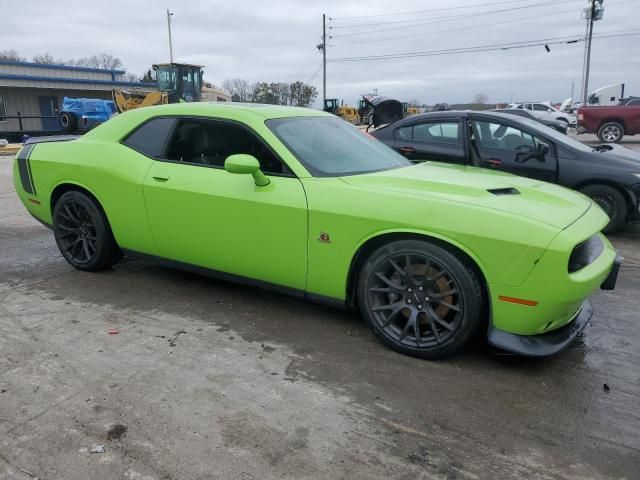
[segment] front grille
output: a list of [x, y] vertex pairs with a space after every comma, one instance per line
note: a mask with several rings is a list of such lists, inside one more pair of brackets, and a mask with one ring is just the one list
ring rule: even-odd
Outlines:
[[573, 250], [568, 262], [568, 272], [573, 273], [587, 266], [597, 259], [604, 250], [604, 244], [600, 235], [597, 234], [576, 246]]

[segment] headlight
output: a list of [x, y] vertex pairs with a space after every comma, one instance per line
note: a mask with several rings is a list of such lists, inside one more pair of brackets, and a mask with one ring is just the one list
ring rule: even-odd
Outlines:
[[636, 177], [640, 178], [640, 173], [633, 173], [632, 175], [636, 176]]

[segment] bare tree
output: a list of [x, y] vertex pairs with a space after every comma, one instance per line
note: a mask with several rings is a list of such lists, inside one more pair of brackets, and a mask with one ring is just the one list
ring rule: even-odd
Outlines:
[[477, 93], [474, 97], [474, 103], [479, 104], [485, 104], [488, 100], [489, 99], [488, 95], [487, 95], [483, 93]]
[[0, 60], [11, 61], [26, 61], [26, 58], [20, 56], [16, 50], [2, 50], [4, 51], [0, 51]]
[[70, 64], [77, 66], [101, 69], [110, 70], [114, 70], [122, 67], [122, 63], [119, 58], [106, 53], [102, 53], [74, 60], [70, 60]]
[[32, 59], [33, 63], [48, 64], [63, 65], [67, 63], [65, 61], [60, 59], [56, 59], [51, 55], [48, 52], [43, 54], [34, 56]]
[[139, 82], [140, 80], [140, 76], [130, 72], [126, 72], [124, 76], [125, 81], [130, 82]]
[[232, 101], [243, 102], [252, 101], [253, 93], [253, 89], [246, 80], [236, 78], [234, 79], [228, 79], [223, 81], [222, 88], [230, 94], [232, 98]]

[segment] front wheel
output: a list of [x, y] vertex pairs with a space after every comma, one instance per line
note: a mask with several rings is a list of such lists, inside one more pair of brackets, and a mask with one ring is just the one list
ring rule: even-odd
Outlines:
[[361, 312], [374, 332], [386, 344], [396, 351], [421, 358], [436, 359], [458, 352], [470, 341], [483, 321], [483, 296], [481, 283], [476, 273], [466, 262], [443, 247], [427, 241], [417, 240], [394, 241], [380, 248], [371, 255], [360, 272], [358, 284], [358, 299]]
[[611, 233], [621, 228], [626, 220], [628, 209], [625, 199], [620, 192], [611, 186], [596, 184], [583, 187], [580, 191], [589, 197], [601, 207], [610, 218], [610, 222], [603, 230], [604, 233]]
[[614, 122], [607, 122], [601, 126], [598, 130], [597, 134], [599, 138], [602, 142], [609, 143], [617, 143], [621, 141], [624, 135], [624, 127], [620, 123]]
[[56, 242], [60, 251], [69, 264], [77, 269], [85, 271], [98, 271], [109, 267], [116, 263], [122, 256], [117, 246], [105, 215], [91, 198], [82, 192], [70, 191], [63, 194], [56, 202], [53, 213], [53, 229]]

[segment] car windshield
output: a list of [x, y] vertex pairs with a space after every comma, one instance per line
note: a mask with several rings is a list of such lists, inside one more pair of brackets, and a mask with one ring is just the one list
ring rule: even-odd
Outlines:
[[295, 117], [267, 120], [266, 124], [313, 176], [321, 177], [351, 175], [361, 173], [367, 173], [410, 166], [411, 162], [381, 142], [366, 134], [347, 122], [337, 117], [320, 116], [318, 117]]

